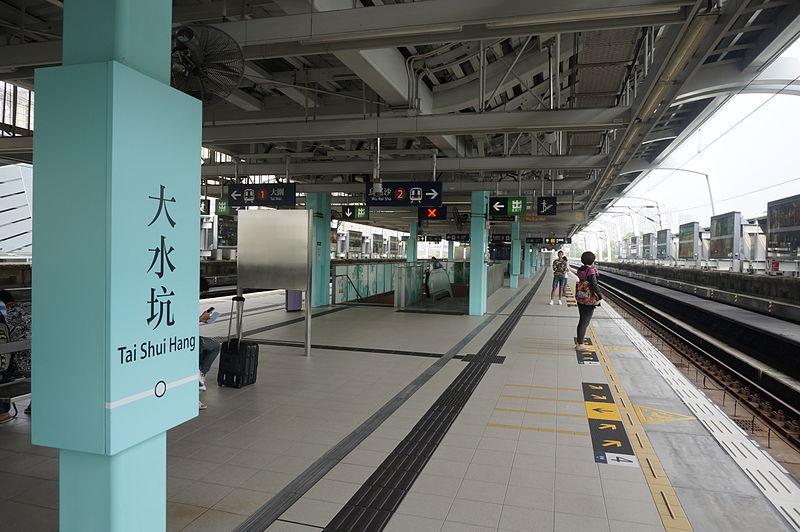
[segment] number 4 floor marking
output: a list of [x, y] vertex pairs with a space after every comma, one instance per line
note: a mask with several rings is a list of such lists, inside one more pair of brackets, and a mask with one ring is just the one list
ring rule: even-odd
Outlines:
[[[693, 530], [677, 496], [639, 420], [637, 412], [623, 388], [615, 370], [612, 366], [605, 347], [600, 340], [596, 330], [590, 325], [596, 351], [609, 383], [609, 389], [616, 399], [616, 403], [620, 414], [621, 422], [627, 429], [628, 433], [631, 437], [631, 445], [640, 464], [665, 529], [669, 532], [676, 531], [689, 531]], [[606, 453], [607, 459], [612, 460], [610, 453]]]

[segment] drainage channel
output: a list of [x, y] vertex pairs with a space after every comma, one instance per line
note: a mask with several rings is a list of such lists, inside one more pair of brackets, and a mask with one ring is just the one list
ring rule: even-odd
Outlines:
[[525, 310], [541, 284], [543, 275], [529, 291], [515, 309], [489, 339], [413, 428], [325, 528], [324, 532], [382, 531], [435, 451], [495, 359], [500, 350], [523, 315]]

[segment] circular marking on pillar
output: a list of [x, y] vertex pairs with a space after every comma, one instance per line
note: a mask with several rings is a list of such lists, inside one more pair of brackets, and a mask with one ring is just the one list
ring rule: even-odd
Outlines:
[[166, 383], [163, 380], [156, 383], [154, 390], [155, 396], [160, 398], [161, 397], [166, 393], [167, 387]]

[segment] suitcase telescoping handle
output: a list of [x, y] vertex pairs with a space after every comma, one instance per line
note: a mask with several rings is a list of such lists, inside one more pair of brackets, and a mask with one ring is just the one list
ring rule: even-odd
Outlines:
[[[240, 342], [242, 337], [243, 317], [243, 309], [245, 298], [241, 296], [236, 296], [232, 298], [231, 309], [227, 339], [230, 341], [232, 324], [235, 314], [237, 323], [236, 328], [236, 332], [237, 338]], [[234, 315], [234, 306], [236, 310]]]

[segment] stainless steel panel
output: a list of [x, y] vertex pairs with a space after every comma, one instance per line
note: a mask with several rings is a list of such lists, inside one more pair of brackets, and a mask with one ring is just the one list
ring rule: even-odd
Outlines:
[[238, 213], [238, 268], [239, 284], [241, 288], [258, 289], [279, 289], [308, 290], [311, 256], [309, 244], [310, 239], [312, 210], [245, 210]]

